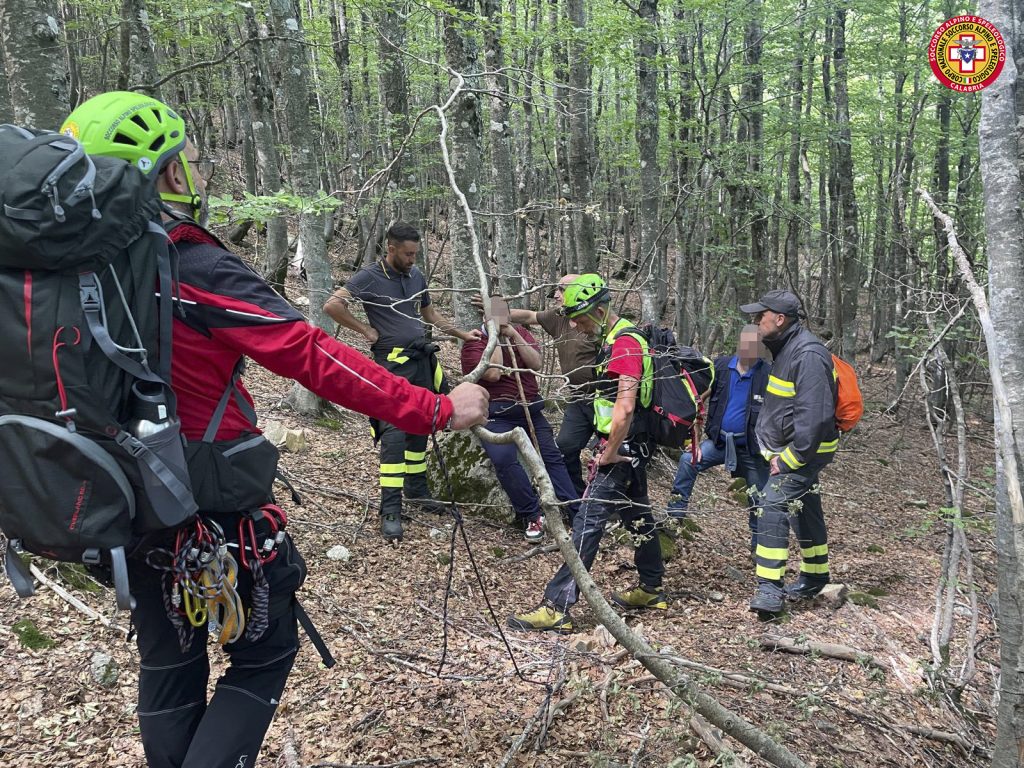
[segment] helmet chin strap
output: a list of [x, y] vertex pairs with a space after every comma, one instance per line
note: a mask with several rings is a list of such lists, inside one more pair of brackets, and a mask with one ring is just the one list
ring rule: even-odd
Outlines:
[[184, 171], [187, 187], [189, 191], [189, 195], [166, 192], [160, 193], [161, 199], [167, 202], [185, 203], [189, 208], [191, 217], [202, 225], [206, 223], [199, 220], [203, 217], [203, 202], [201, 197], [198, 193], [192, 175], [190, 164], [183, 151], [178, 154], [178, 159]]

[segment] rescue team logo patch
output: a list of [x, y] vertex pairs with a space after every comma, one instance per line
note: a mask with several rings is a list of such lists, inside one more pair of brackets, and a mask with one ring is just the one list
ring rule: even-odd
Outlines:
[[951, 18], [942, 23], [932, 36], [929, 47], [929, 63], [937, 79], [946, 87], [959, 92], [972, 92], [980, 90], [994, 82], [1001, 72], [1005, 62], [1006, 48], [1002, 35], [992, 23], [978, 16], [965, 15]]

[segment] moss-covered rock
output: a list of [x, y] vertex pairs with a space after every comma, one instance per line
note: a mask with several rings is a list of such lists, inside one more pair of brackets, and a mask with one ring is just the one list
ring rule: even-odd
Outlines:
[[438, 499], [451, 500], [448, 484], [450, 482], [455, 502], [466, 505], [463, 511], [471, 515], [479, 515], [502, 522], [511, 523], [514, 517], [507, 497], [497, 480], [494, 467], [484, 452], [478, 439], [469, 432], [445, 434], [439, 441], [447, 473], [447, 479], [441, 470], [434, 452], [429, 450], [427, 456], [428, 469], [435, 495]]

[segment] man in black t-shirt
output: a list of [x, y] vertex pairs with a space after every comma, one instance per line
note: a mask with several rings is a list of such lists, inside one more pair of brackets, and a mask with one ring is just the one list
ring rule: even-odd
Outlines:
[[[444, 388], [443, 374], [436, 357], [437, 348], [426, 336], [426, 323], [464, 341], [479, 337], [479, 330], [464, 332], [439, 313], [431, 300], [424, 275], [415, 265], [420, 243], [420, 233], [411, 225], [396, 222], [387, 231], [387, 255], [378, 262], [358, 271], [345, 286], [336, 290], [325, 304], [324, 311], [338, 324], [362, 334], [371, 344], [371, 351], [375, 361], [414, 384], [438, 391]], [[408, 434], [387, 423], [376, 421], [372, 423], [375, 439], [380, 442], [381, 531], [387, 541], [396, 541], [402, 538], [402, 498], [430, 511], [441, 512], [444, 505], [432, 497], [426, 478], [426, 436]], [[368, 322], [359, 321], [349, 309], [348, 302], [353, 299], [362, 303]]]

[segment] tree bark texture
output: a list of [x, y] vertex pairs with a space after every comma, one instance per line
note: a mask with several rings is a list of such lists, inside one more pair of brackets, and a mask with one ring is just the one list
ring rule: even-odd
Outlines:
[[[121, 47], [121, 71], [118, 82], [119, 89], [123, 90], [142, 85], [148, 86], [159, 79], [159, 69], [145, 0], [125, 0], [122, 6]], [[160, 100], [161, 95], [159, 86], [142, 88], [146, 93]]]
[[[450, 153], [456, 183], [464, 195], [469, 206], [474, 211], [479, 208], [482, 159], [482, 129], [478, 94], [462, 88], [448, 112], [450, 131]], [[452, 282], [455, 289], [454, 303], [454, 322], [461, 328], [471, 328], [478, 324], [478, 314], [469, 302], [470, 290], [479, 290], [479, 280], [473, 252], [473, 241], [480, 236], [473, 223], [468, 222], [460, 211], [452, 207], [452, 221], [454, 252]], [[469, 23], [447, 13], [444, 20], [445, 51], [448, 67], [464, 75], [475, 74], [478, 70], [478, 50]], [[451, 6], [467, 16], [471, 16], [475, 7], [473, 0], [456, 0]]]
[[68, 87], [68, 75], [61, 38], [61, 31], [57, 6], [55, 0], [3, 0], [0, 16], [0, 36], [6, 59], [8, 81], [15, 123], [57, 131], [70, 110]]
[[657, 0], [640, 0], [636, 8], [641, 20], [635, 43], [635, 52], [637, 87], [635, 138], [640, 162], [640, 241], [638, 251], [639, 275], [638, 283], [640, 294], [643, 321], [659, 322], [665, 300], [658, 294], [666, 288], [664, 277], [667, 271], [664, 264], [659, 264], [658, 236], [660, 231], [660, 189], [661, 177], [658, 155], [659, 122], [657, 57], [659, 44]]
[[595, 222], [592, 177], [597, 158], [591, 158], [594, 148], [591, 127], [592, 90], [590, 86], [592, 74], [589, 51], [584, 38], [587, 24], [585, 0], [564, 0], [564, 11], [573, 31], [568, 47], [569, 53], [569, 136], [568, 163], [571, 188], [571, 202], [576, 210], [574, 217], [578, 263], [580, 273], [596, 272], [598, 264], [595, 237]]
[[[991, 318], [996, 347], [988, 349], [991, 362], [1001, 367], [1006, 386], [1013, 429], [1004, 428], [996, 414], [997, 443], [1015, 448], [1020, 435], [1024, 434], [1024, 225], [1021, 220], [1020, 204], [1024, 190], [1021, 179], [1019, 122], [1022, 116], [1014, 97], [1020, 93], [1015, 57], [1019, 52], [1013, 48], [1010, 35], [1003, 38], [1008, 47], [1005, 65], [1000, 77], [982, 92], [982, 112], [979, 135], [984, 198]], [[996, 740], [992, 764], [994, 768], [1018, 768], [1024, 764], [1024, 559], [1024, 522], [1014, 519], [1007, 464], [997, 451], [996, 494], [998, 573], [998, 622], [1000, 638], [1001, 675]], [[1012, 3], [1008, 0], [981, 0], [978, 12], [1003, 31], [1013, 29]], [[1018, 470], [1021, 466], [1019, 450], [1016, 455]]]
[[[378, 55], [380, 62], [380, 90], [384, 111], [384, 146], [388, 154], [387, 162], [394, 158], [409, 132], [409, 89], [408, 76], [405, 63], [406, 23], [409, 13], [409, 4], [405, 2], [383, 6], [376, 18], [378, 33]], [[411, 172], [410, 149], [407, 145], [401, 158], [392, 167], [387, 191], [391, 198], [387, 209], [390, 220], [402, 219], [403, 205], [399, 192], [413, 186], [407, 175]]]
[[504, 72], [505, 64], [502, 36], [504, 26], [503, 3], [498, 0], [484, 0], [482, 9], [489, 22], [485, 30], [485, 63], [491, 92], [489, 130], [493, 233], [492, 248], [492, 260], [496, 265], [497, 274], [493, 276], [490, 288], [506, 296], [519, 295], [523, 286], [523, 253], [517, 245], [516, 216], [516, 195], [513, 148], [513, 135], [510, 120], [511, 96], [509, 78]]

